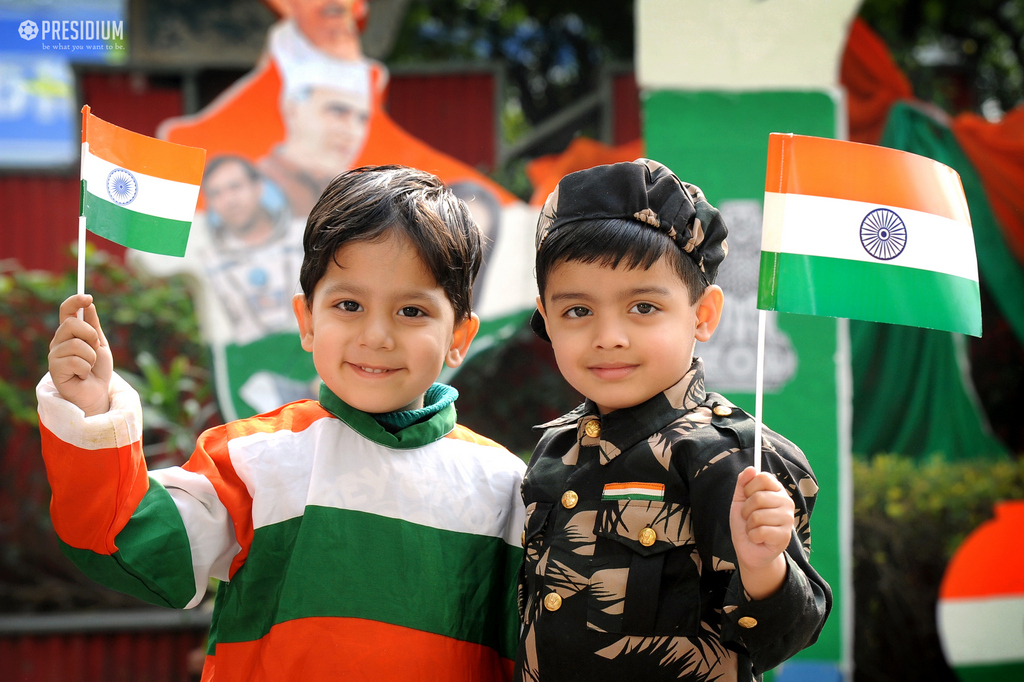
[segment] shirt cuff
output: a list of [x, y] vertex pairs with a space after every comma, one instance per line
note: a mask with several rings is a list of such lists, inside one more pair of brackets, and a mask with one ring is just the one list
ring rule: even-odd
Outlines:
[[723, 639], [736, 641], [752, 652], [760, 647], [785, 637], [807, 608], [806, 602], [813, 601], [813, 591], [806, 575], [787, 553], [783, 553], [787, 563], [787, 575], [781, 587], [770, 596], [759, 600], [750, 600], [745, 592], [738, 569], [734, 574], [726, 594], [723, 609]]
[[115, 373], [111, 377], [109, 396], [111, 408], [105, 413], [86, 417], [83, 411], [76, 405], [62, 398], [56, 388], [48, 372], [40, 381], [36, 388], [40, 423], [65, 443], [87, 450], [95, 450], [114, 447], [121, 447], [141, 440], [142, 424], [141, 401], [137, 393], [125, 380]]

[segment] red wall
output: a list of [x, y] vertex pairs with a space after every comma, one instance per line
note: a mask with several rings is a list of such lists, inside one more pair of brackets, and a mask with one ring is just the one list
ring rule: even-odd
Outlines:
[[186, 682], [195, 679], [188, 670], [188, 660], [191, 652], [204, 644], [205, 630], [199, 629], [173, 631], [27, 635], [0, 635], [0, 678], [8, 682]]

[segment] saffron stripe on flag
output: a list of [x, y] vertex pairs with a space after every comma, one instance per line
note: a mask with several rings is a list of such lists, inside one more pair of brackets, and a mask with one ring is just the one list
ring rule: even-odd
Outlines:
[[977, 281], [930, 271], [862, 261], [762, 251], [757, 308], [805, 314], [868, 320], [980, 335], [982, 320], [978, 302], [980, 293]]
[[[147, 174], [114, 164], [94, 154], [91, 145], [84, 144], [82, 150], [82, 179], [86, 181], [86, 190], [95, 197], [124, 209], [138, 213], [148, 214], [155, 217], [192, 223], [201, 185], [181, 182]], [[126, 178], [132, 193], [124, 198], [131, 198], [125, 203], [115, 203], [113, 194], [108, 187], [115, 179], [118, 170], [130, 170], [130, 177]]]
[[905, 208], [941, 216], [970, 225], [969, 212], [958, 174], [952, 168], [928, 158], [909, 153], [877, 146], [815, 137], [774, 133], [770, 134], [765, 188], [766, 192], [820, 196]]
[[205, 163], [205, 149], [185, 146], [156, 139], [118, 127], [86, 112], [83, 128], [83, 143], [88, 142], [92, 154], [112, 164], [132, 171], [183, 183], [196, 184], [201, 180]]

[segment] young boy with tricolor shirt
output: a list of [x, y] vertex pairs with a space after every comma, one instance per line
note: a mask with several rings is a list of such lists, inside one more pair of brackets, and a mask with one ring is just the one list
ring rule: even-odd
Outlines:
[[519, 631], [515, 592], [523, 517], [520, 488], [524, 465], [518, 457], [456, 423], [454, 388], [435, 382], [443, 366], [457, 367], [464, 359], [480, 323], [470, 309], [472, 284], [481, 260], [480, 236], [466, 205], [430, 174], [393, 166], [356, 169], [334, 179], [311, 212], [303, 239], [304, 257], [294, 306], [303, 347], [310, 352], [323, 383], [318, 401], [298, 401], [272, 412], [207, 430], [185, 466], [147, 472], [141, 448], [141, 408], [138, 395], [116, 374], [91, 296], [72, 296], [62, 304], [46, 375], [37, 388], [44, 457], [53, 493], [51, 516], [66, 555], [95, 580], [153, 603], [178, 608], [197, 605], [211, 577], [220, 578], [203, 680], [507, 680]]
[[545, 425], [522, 486], [527, 515], [519, 602], [524, 624], [516, 661], [515, 679], [548, 682], [623, 680], [750, 681], [815, 641], [831, 606], [831, 589], [809, 564], [809, 518], [817, 487], [810, 465], [797, 447], [771, 430], [763, 430], [763, 473], [751, 468], [755, 427], [753, 419], [719, 395], [705, 391], [703, 361], [693, 356], [695, 341], [708, 341], [719, 322], [724, 299], [714, 277], [727, 252], [725, 222], [700, 191], [657, 162], [642, 159], [575, 172], [563, 178], [544, 205], [537, 227], [538, 310], [532, 321], [537, 333], [551, 342], [560, 373], [587, 399], [583, 406]]

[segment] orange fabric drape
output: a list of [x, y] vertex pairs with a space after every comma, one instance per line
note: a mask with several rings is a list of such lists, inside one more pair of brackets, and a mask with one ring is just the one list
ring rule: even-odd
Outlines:
[[862, 19], [858, 18], [853, 22], [841, 64], [840, 79], [847, 92], [849, 140], [864, 143], [877, 144], [885, 127], [891, 106], [899, 100], [913, 98], [913, 90], [909, 81], [893, 60], [885, 43], [868, 26]]
[[914, 99], [910, 82], [894, 62], [885, 44], [859, 17], [853, 23], [842, 61], [841, 82], [847, 91], [848, 105], [849, 137], [853, 141], [877, 144], [886, 125], [892, 105], [901, 100], [909, 100], [951, 129], [958, 143], [978, 173], [1005, 240], [1018, 262], [1024, 264], [1024, 106], [1017, 107], [996, 124], [971, 113], [960, 114], [951, 122], [945, 114], [932, 105]]
[[589, 138], [579, 137], [571, 142], [564, 152], [539, 157], [528, 163], [526, 169], [527, 176], [534, 188], [534, 192], [530, 200], [531, 205], [542, 205], [562, 177], [566, 174], [598, 165], [632, 161], [644, 155], [644, 148], [642, 138], [613, 147]]
[[969, 113], [961, 114], [954, 118], [951, 128], [961, 148], [969, 159], [981, 178], [988, 200], [1002, 230], [1003, 236], [1018, 261], [1024, 265], [1024, 104], [1007, 113], [999, 123], [992, 123], [979, 116]]

